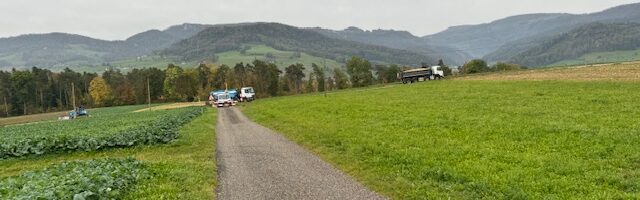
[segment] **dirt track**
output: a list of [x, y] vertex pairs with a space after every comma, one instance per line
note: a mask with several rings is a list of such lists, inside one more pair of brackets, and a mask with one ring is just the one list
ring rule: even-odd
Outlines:
[[219, 110], [217, 129], [217, 155], [219, 170], [219, 186], [217, 190], [217, 199], [225, 199], [383, 199], [346, 175], [299, 146], [276, 133], [249, 120], [236, 108], [223, 108]]
[[[175, 103], [158, 106], [155, 106], [151, 107], [151, 110], [167, 110], [180, 108], [194, 106], [204, 106], [205, 104], [205, 102], [185, 102], [181, 103]], [[149, 108], [145, 108], [143, 109], [142, 109], [134, 111], [135, 112], [140, 112], [149, 111]]]

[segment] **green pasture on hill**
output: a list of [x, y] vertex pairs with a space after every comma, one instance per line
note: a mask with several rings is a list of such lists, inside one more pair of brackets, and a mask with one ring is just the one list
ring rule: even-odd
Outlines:
[[589, 64], [610, 63], [622, 62], [635, 61], [640, 60], [640, 50], [633, 50], [629, 51], [623, 51], [603, 52], [593, 53], [587, 54], [575, 59], [566, 60], [555, 63], [549, 66], [564, 66], [585, 65]]

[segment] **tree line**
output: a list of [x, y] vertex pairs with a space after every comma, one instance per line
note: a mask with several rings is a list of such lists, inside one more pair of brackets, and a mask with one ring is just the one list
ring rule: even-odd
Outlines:
[[39, 113], [69, 110], [74, 106], [100, 107], [141, 104], [146, 103], [149, 99], [154, 102], [201, 101], [207, 100], [210, 91], [217, 89], [229, 89], [249, 86], [254, 87], [258, 98], [314, 92], [320, 92], [367, 86], [380, 83], [397, 82], [396, 73], [408, 68], [395, 65], [374, 65], [364, 58], [354, 57], [347, 61], [344, 68], [330, 68], [317, 65], [306, 66], [302, 64], [294, 64], [281, 69], [276, 64], [256, 59], [250, 63], [238, 63], [233, 66], [222, 65], [218, 66], [204, 63], [195, 68], [183, 68], [170, 63], [165, 70], [153, 68], [134, 69], [126, 73], [116, 69], [108, 69], [101, 73], [77, 72], [67, 68], [60, 72], [34, 67], [30, 70], [22, 70], [0, 71], [0, 117], [15, 116]]

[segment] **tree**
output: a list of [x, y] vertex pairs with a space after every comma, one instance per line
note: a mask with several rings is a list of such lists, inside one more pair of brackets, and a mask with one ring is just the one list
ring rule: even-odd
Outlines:
[[164, 72], [165, 72], [165, 77], [163, 85], [164, 87], [165, 94], [166, 94], [168, 98], [179, 98], [178, 91], [176, 90], [176, 86], [179, 76], [183, 73], [183, 69], [181, 67], [173, 65], [174, 64], [169, 64], [167, 68]]
[[327, 82], [326, 86], [326, 90], [328, 91], [331, 91], [335, 89], [335, 82], [333, 78], [331, 77], [327, 77], [326, 84]]
[[81, 76], [83, 75], [68, 68], [66, 68], [59, 74], [58, 81], [58, 98], [59, 96], [58, 103], [59, 107], [70, 107], [72, 98], [78, 99], [83, 95], [79, 92], [76, 92], [74, 98], [72, 91], [72, 82], [74, 86], [80, 86], [82, 81]]
[[112, 93], [110, 88], [105, 80], [101, 77], [96, 77], [91, 81], [89, 89], [90, 93], [91, 96], [94, 102], [94, 105], [101, 106], [105, 105], [109, 100], [111, 97]]
[[285, 75], [284, 75], [288, 83], [286, 84], [290, 86], [289, 91], [295, 92], [293, 93], [298, 94], [302, 92], [302, 80], [305, 76], [304, 72], [305, 68], [303, 64], [297, 63], [298, 64], [293, 64], [285, 68]]
[[226, 84], [230, 83], [229, 82], [229, 78], [231, 78], [228, 76], [231, 70], [229, 66], [223, 64], [214, 71], [213, 76], [213, 87], [216, 88], [225, 88]]
[[463, 67], [464, 73], [469, 74], [486, 72], [489, 71], [489, 68], [484, 60], [476, 59], [474, 60], [472, 60], [463, 65]]
[[212, 71], [210, 67], [203, 63], [202, 63], [196, 68], [197, 72], [197, 79], [199, 84], [199, 88], [204, 89], [210, 86], [211, 85], [210, 83], [212, 80]]
[[237, 86], [241, 87], [245, 87], [246, 85], [245, 81], [246, 79], [247, 73], [246, 68], [242, 62], [236, 64], [233, 69], [234, 78]]
[[143, 73], [144, 73], [145, 77], [149, 79], [150, 92], [152, 100], [156, 100], [162, 97], [164, 90], [164, 85], [165, 75], [166, 75], [162, 70], [155, 68], [148, 68], [150, 69], [145, 69]]
[[28, 71], [16, 71], [14, 70], [10, 78], [11, 85], [11, 89], [13, 94], [13, 106], [14, 110], [13, 111], [14, 114], [21, 114], [25, 115], [28, 113], [27, 106], [32, 103], [32, 99], [34, 89], [33, 78], [32, 73]]
[[268, 96], [275, 96], [278, 94], [279, 82], [279, 75], [282, 73], [275, 64], [271, 63], [267, 64], [266, 62], [259, 60], [253, 60], [253, 66], [249, 66], [253, 73], [255, 77], [256, 95], [263, 97]]
[[317, 91], [322, 92], [326, 91], [325, 90], [325, 84], [326, 76], [324, 70], [325, 69], [323, 69], [314, 63], [312, 63], [313, 76], [314, 74], [315, 78], [316, 82], [317, 80]]
[[271, 96], [276, 96], [278, 95], [279, 87], [279, 80], [280, 74], [283, 72], [278, 69], [277, 65], [270, 63], [268, 66], [267, 81], [268, 79], [268, 91]]
[[[107, 83], [111, 88], [112, 90], [117, 88], [118, 87], [124, 82], [125, 78], [125, 77], [121, 72], [120, 70], [115, 69], [110, 69], [104, 72], [103, 71], [102, 77]], [[117, 92], [115, 95], [118, 96]]]
[[346, 73], [342, 70], [338, 68], [334, 68], [334, 72], [335, 86], [336, 89], [344, 89], [349, 88], [348, 77]]
[[346, 64], [347, 69], [347, 73], [350, 75], [351, 79], [352, 87], [364, 87], [372, 84], [373, 80], [373, 76], [371, 72], [372, 67], [369, 61], [358, 57], [352, 57]]
[[126, 78], [122, 83], [122, 84], [117, 87], [115, 93], [119, 95], [115, 97], [115, 104], [118, 105], [131, 105], [136, 103], [136, 99], [135, 92], [132, 85], [130, 83]]
[[196, 68], [197, 74], [197, 79], [198, 85], [197, 90], [198, 96], [198, 100], [202, 99], [206, 99], [208, 96], [210, 91], [213, 90], [212, 84], [213, 80], [213, 76], [212, 69], [207, 65], [203, 63], [202, 63]]
[[498, 62], [493, 68], [497, 71], [502, 71], [517, 70], [523, 68], [520, 65], [511, 63], [506, 63]]
[[384, 84], [388, 82], [387, 77], [388, 69], [386, 66], [382, 65], [376, 65], [375, 68], [376, 73], [375, 71], [377, 81], [382, 84]]
[[187, 101], [193, 101], [194, 97], [197, 95], [198, 89], [197, 90], [198, 82], [198, 74], [197, 70], [193, 69], [188, 69], [179, 75], [176, 82], [176, 87], [175, 85], [177, 97], [183, 99]]
[[398, 76], [397, 74], [402, 71], [401, 70], [398, 65], [390, 65], [388, 69], [387, 70], [386, 78], [389, 83], [398, 81]]
[[11, 109], [9, 105], [9, 101], [11, 98], [11, 83], [10, 81], [11, 73], [3, 71], [0, 71], [0, 97], [2, 101], [1, 105], [2, 109], [0, 110], [3, 114], [2, 116], [6, 117], [11, 116], [9, 112]]
[[440, 65], [440, 69], [443, 71], [444, 75], [445, 76], [449, 76], [453, 73], [452, 72], [451, 68], [444, 63], [442, 59], [439, 59], [438, 64], [439, 67]]

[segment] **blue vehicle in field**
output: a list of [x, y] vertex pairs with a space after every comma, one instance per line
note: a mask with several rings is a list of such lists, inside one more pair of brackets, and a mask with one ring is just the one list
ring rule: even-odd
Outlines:
[[67, 113], [68, 114], [59, 117], [59, 120], [66, 120], [75, 119], [82, 116], [89, 116], [89, 114], [87, 110], [82, 106], [79, 107]]

